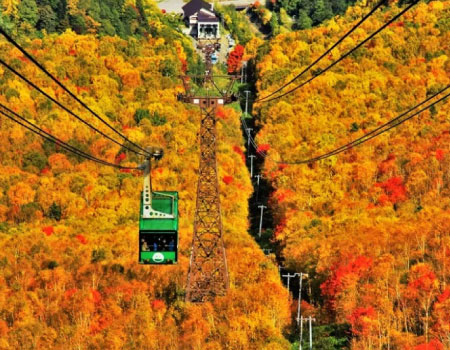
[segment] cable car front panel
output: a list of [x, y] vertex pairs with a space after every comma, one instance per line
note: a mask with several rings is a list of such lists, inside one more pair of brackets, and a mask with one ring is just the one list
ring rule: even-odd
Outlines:
[[141, 195], [140, 217], [139, 228], [139, 263], [144, 264], [176, 264], [178, 260], [178, 192], [155, 192], [151, 193], [151, 206], [146, 205], [145, 194], [145, 190]]

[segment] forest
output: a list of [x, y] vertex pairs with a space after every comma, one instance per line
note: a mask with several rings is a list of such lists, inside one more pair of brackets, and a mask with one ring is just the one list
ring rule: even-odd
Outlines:
[[[152, 266], [138, 264], [139, 201], [143, 178], [142, 170], [114, 169], [89, 161], [37, 136], [0, 115], [0, 350], [66, 349], [75, 350], [117, 349], [170, 350], [298, 350], [298, 330], [295, 320], [298, 297], [280, 276], [279, 265], [289, 272], [307, 273], [301, 306], [303, 316], [313, 316], [314, 350], [365, 349], [450, 350], [450, 142], [449, 99], [444, 101], [382, 135], [342, 153], [317, 162], [295, 163], [321, 155], [367, 134], [450, 84], [450, 0], [422, 1], [333, 68], [322, 75], [325, 68], [413, 1], [389, 1], [291, 87], [315, 76], [314, 81], [284, 97], [269, 102], [259, 101], [292, 79], [330, 47], [374, 6], [376, 1], [274, 0], [263, 6], [256, 0], [246, 13], [238, 12], [231, 6], [216, 7], [224, 25], [239, 43], [229, 54], [227, 67], [219, 65], [214, 72], [234, 74], [241, 71], [242, 60], [248, 62], [248, 82], [235, 90], [253, 90], [249, 119], [256, 133], [254, 146], [244, 138], [239, 103], [217, 109], [218, 177], [230, 287], [225, 295], [204, 303], [186, 303], [186, 285], [193, 232], [198, 173], [200, 110], [176, 99], [184, 90], [180, 75], [205, 69], [191, 39], [182, 34], [180, 17], [161, 11], [153, 0], [0, 0], [0, 26], [91, 108], [132, 141], [144, 147], [163, 147], [165, 156], [153, 165], [152, 179], [155, 190], [179, 191], [180, 240], [178, 265]], [[0, 104], [70, 145], [117, 166], [138, 167], [144, 159], [99, 135], [38, 92], [2, 64], [0, 68]], [[115, 136], [1, 36], [0, 59], [110, 137]], [[264, 222], [263, 240], [251, 235], [255, 216], [251, 203], [260, 187], [250, 175], [248, 156], [254, 154], [261, 171], [270, 219]], [[249, 24], [253, 15], [270, 34], [259, 36]], [[306, 328], [303, 349], [309, 346]]]
[[319, 24], [326, 20], [331, 18], [337, 15], [341, 15], [345, 12], [349, 5], [353, 5], [356, 0], [319, 0], [315, 1], [305, 0], [279, 0], [270, 3], [272, 11], [280, 12], [283, 9], [289, 15], [295, 17], [295, 27], [298, 29], [306, 29]]
[[[21, 34], [19, 41], [34, 57], [92, 108], [134, 141], [144, 146], [159, 146], [165, 148], [165, 156], [153, 169], [153, 187], [159, 190], [178, 190], [180, 197], [180, 256], [178, 265], [155, 267], [138, 265], [138, 218], [142, 173], [138, 171], [118, 171], [81, 159], [42, 139], [2, 117], [0, 124], [1, 145], [0, 166], [0, 350], [47, 349], [232, 349], [288, 349], [289, 345], [282, 332], [290, 320], [287, 292], [280, 283], [276, 266], [267, 259], [247, 232], [247, 201], [252, 189], [242, 157], [244, 140], [239, 128], [239, 114], [234, 110], [226, 107], [218, 113], [219, 176], [224, 219], [224, 236], [230, 275], [230, 288], [226, 296], [216, 298], [213, 303], [186, 304], [184, 298], [192, 235], [199, 147], [197, 140], [200, 115], [197, 109], [177, 102], [176, 96], [183, 88], [176, 76], [184, 71], [193, 49], [189, 40], [179, 36], [153, 4], [144, 2], [144, 9], [148, 16], [149, 35], [125, 37], [76, 33], [75, 28], [53, 33]], [[98, 135], [53, 104], [2, 66], [0, 70], [0, 103], [68, 143], [110, 162], [126, 166], [139, 165], [142, 160]], [[109, 131], [77, 104], [6, 40], [0, 40], [0, 58], [104, 132]], [[9, 29], [12, 36], [27, 30], [19, 25]], [[2, 2], [3, 10], [9, 4], [19, 11], [20, 2]], [[13, 10], [10, 16], [10, 22], [15, 22]]]
[[[354, 4], [355, 0], [280, 0], [275, 0], [271, 1], [254, 1], [247, 11], [248, 20], [241, 11], [235, 11], [235, 5], [220, 6], [220, 2], [217, 8], [224, 19], [227, 27], [236, 36], [240, 43], [245, 44], [255, 35], [272, 37], [295, 30], [307, 29], [319, 25], [335, 16], [343, 15], [348, 7]], [[260, 28], [261, 33], [252, 31], [248, 19]], [[371, 1], [368, 1], [364, 6], [372, 6]]]
[[70, 28], [79, 34], [94, 33], [113, 36], [117, 35], [123, 38], [132, 35], [143, 35], [152, 31], [147, 19], [155, 17], [155, 13], [146, 10], [143, 0], [130, 1], [120, 0], [87, 0], [83, 1], [73, 0], [1, 0], [0, 5], [2, 9], [1, 23], [6, 26], [19, 28], [28, 33], [37, 30], [52, 33], [56, 32], [61, 33]]
[[[256, 122], [260, 129], [256, 140], [264, 158], [264, 175], [274, 189], [270, 201], [275, 219], [273, 238], [280, 248], [278, 253], [290, 270], [309, 273], [310, 288], [308, 305], [320, 324], [350, 324], [352, 334], [351, 349], [450, 349], [450, 261], [449, 172], [450, 158], [448, 117], [450, 106], [448, 99], [367, 143], [321, 161], [300, 165], [290, 163], [315, 157], [362, 136], [449, 85], [450, 81], [450, 1], [420, 2], [382, 32], [330, 70], [310, 83], [286, 96], [267, 103], [257, 101], [254, 106]], [[317, 28], [282, 34], [253, 51], [257, 74], [257, 99], [268, 95], [300, 72], [334, 43], [359, 19], [369, 10], [363, 6], [355, 5], [347, 10], [346, 14], [332, 19]], [[394, 2], [374, 15], [329, 54], [302, 79], [293, 84], [291, 88], [314, 76], [400, 11], [402, 4]]]

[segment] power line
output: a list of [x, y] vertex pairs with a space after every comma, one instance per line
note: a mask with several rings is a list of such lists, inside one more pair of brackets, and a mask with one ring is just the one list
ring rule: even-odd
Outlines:
[[[140, 146], [133, 142], [107, 122], [88, 106], [73, 93], [53, 75], [41, 64], [30, 54], [24, 49], [10, 36], [6, 33], [4, 29], [0, 27], [0, 32], [4, 37], [30, 60], [41, 70], [49, 77], [60, 87], [65, 91], [82, 106], [98, 119], [105, 125], [123, 139], [147, 154], [150, 155], [150, 153], [146, 150]], [[138, 154], [142, 154], [132, 150], [134, 152]], [[128, 147], [124, 147], [130, 150]]]
[[417, 4], [418, 0], [413, 0], [415, 1], [408, 6], [390, 20], [361, 42], [338, 59], [323, 70], [316, 74], [312, 77], [294, 88], [280, 95], [271, 98], [262, 102], [266, 103], [278, 99], [287, 95], [301, 88], [323, 74], [329, 70], [341, 61], [347, 57], [366, 43], [383, 30], [389, 25], [395, 21], [410, 9]]
[[258, 150], [259, 147], [254, 139], [248, 131], [248, 125], [245, 120], [245, 119], [242, 114], [241, 117], [241, 122], [246, 133], [248, 138], [255, 149], [256, 152], [263, 157], [267, 157], [267, 155], [264, 151]]
[[[392, 129], [441, 102], [450, 96], [450, 93], [442, 97], [436, 101], [424, 107], [415, 113], [403, 119], [402, 118], [439, 95], [450, 88], [450, 84], [444, 88], [408, 110], [402, 113], [396, 117], [359, 138], [352, 141], [329, 152], [323, 154], [319, 156], [308, 159], [297, 161], [278, 161], [271, 159], [275, 162], [281, 164], [295, 165], [306, 164], [325, 159], [343, 152], [360, 145]], [[252, 143], [256, 149], [259, 148], [253, 138]], [[261, 156], [269, 158], [267, 154], [260, 152], [258, 152]], [[242, 122], [246, 124], [245, 121]]]
[[142, 153], [130, 148], [126, 145], [122, 144], [109, 136], [94, 126], [87, 122], [72, 111], [40, 88], [12, 67], [4, 61], [5, 60], [0, 59], [0, 63], [8, 69], [46, 97], [56, 104], [65, 111], [83, 123], [109, 140], [122, 147], [130, 151], [142, 156], [146, 156], [146, 154]]
[[379, 9], [382, 5], [387, 3], [387, 0], [380, 0], [371, 11], [367, 14], [356, 24], [333, 45], [312, 63], [301, 72], [288, 82], [284, 84], [279, 88], [275, 91], [264, 97], [258, 99], [254, 102], [259, 102], [271, 97], [279, 92], [288, 86], [301, 77], [327, 55], [343, 41], [361, 25]]
[[[4, 105], [0, 103], [0, 107], [1, 107], [9, 113], [0, 110], [0, 114], [25, 128], [39, 136], [60, 146], [67, 151], [71, 152], [88, 160], [90, 160], [103, 165], [114, 167], [119, 169], [138, 170], [140, 169], [136, 167], [126, 167], [116, 164], [112, 163], [102, 160], [83, 151], [71, 145], [52, 135], [36, 125], [30, 122], [23, 117], [17, 113], [13, 111]], [[22, 122], [16, 119], [17, 118], [23, 121]], [[13, 118], [10, 114], [14, 115]]]

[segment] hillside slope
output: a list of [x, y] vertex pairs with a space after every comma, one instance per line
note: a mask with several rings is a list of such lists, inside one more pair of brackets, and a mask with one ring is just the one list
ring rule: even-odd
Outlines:
[[[450, 147], [449, 120], [450, 104], [448, 100], [376, 139], [340, 155], [309, 165], [287, 165], [274, 162], [302, 160], [325, 153], [363, 135], [420, 102], [450, 83], [450, 1], [433, 1], [428, 3], [421, 2], [399, 20], [333, 69], [285, 98], [256, 106], [260, 130], [257, 140], [270, 153], [265, 162], [265, 175], [275, 189], [272, 198], [272, 210], [277, 213], [276, 239], [284, 246], [282, 256], [291, 270], [309, 272], [313, 289], [310, 297], [320, 324], [347, 323], [352, 327], [354, 349], [386, 348], [405, 349], [446, 348], [450, 348], [450, 290], [448, 286], [450, 279], [450, 201]], [[257, 85], [259, 97], [265, 96], [293, 77], [329, 47], [368, 10], [355, 6], [339, 17], [316, 29], [280, 35], [260, 50], [261, 59], [257, 65], [259, 79]], [[312, 70], [317, 73], [379, 27], [400, 10], [395, 4], [387, 10], [378, 12], [337, 49]]]
[[[187, 58], [182, 43], [161, 35], [143, 40], [84, 36], [67, 31], [62, 34], [45, 35], [42, 39], [20, 40], [31, 53], [72, 90], [78, 93], [87, 104], [130, 138], [144, 146], [155, 145], [163, 147], [166, 155], [153, 171], [153, 187], [158, 190], [177, 190], [180, 194], [180, 260], [177, 266], [141, 266], [137, 264], [139, 196], [142, 180], [140, 172], [120, 172], [64, 154], [62, 150], [2, 118], [0, 130], [0, 349], [183, 349], [265, 349], [270, 350], [289, 349], [281, 331], [289, 322], [287, 293], [280, 283], [276, 267], [264, 256], [247, 232], [247, 200], [252, 189], [242, 156], [243, 143], [237, 113], [229, 109], [222, 113], [218, 125], [218, 157], [224, 232], [231, 286], [228, 294], [212, 303], [189, 305], [183, 301], [192, 236], [199, 148], [197, 137], [200, 116], [196, 109], [176, 102], [176, 94], [182, 90], [176, 76], [181, 73]], [[100, 137], [49, 102], [2, 67], [0, 73], [0, 102], [62, 139], [100, 158], [123, 165], [138, 165], [141, 160]], [[108, 132], [99, 122], [85, 112], [5, 41], [0, 41], [0, 57], [103, 131]], [[159, 22], [154, 22], [158, 29], [165, 26]]]

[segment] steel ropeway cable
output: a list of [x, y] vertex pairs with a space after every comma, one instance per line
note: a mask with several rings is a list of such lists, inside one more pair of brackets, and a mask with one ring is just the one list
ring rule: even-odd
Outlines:
[[[146, 154], [149, 155], [148, 151], [143, 148], [132, 141], [119, 131], [112, 126], [88, 106], [63, 84], [29, 53], [15, 41], [12, 37], [8, 35], [4, 29], [0, 27], [0, 34], [2, 35], [24, 55], [60, 87], [65, 91], [76, 101], [98, 119], [105, 125], [115, 133], [121, 137], [124, 141], [128, 142], [132, 145]], [[144, 155], [143, 153], [137, 151], [130, 148], [126, 146], [122, 146], [125, 148], [137, 154]], [[112, 139], [113, 138], [108, 137], [108, 139], [116, 143], [118, 142]], [[96, 128], [95, 131], [99, 132]], [[101, 135], [105, 136], [104, 134]]]
[[293, 78], [288, 82], [284, 84], [276, 90], [268, 95], [264, 97], [259, 98], [254, 102], [260, 102], [265, 100], [271, 97], [290, 85], [295, 81], [300, 78], [327, 55], [343, 41], [369, 18], [384, 4], [388, 2], [387, 0], [381, 0], [373, 7], [371, 11], [367, 14], [356, 24], [335, 43], [320, 56], [308, 66], [300, 73]]
[[[252, 145], [262, 157], [268, 158], [277, 163], [282, 164], [294, 165], [307, 164], [328, 158], [348, 150], [354, 147], [362, 144], [396, 127], [448, 98], [450, 93], [447, 94], [411, 115], [408, 115], [412, 112], [443, 93], [450, 88], [450, 85], [448, 85], [432, 95], [391, 120], [387, 122], [366, 134], [354, 140], [331, 151], [318, 156], [307, 159], [295, 161], [278, 161], [269, 157], [266, 152], [258, 151], [258, 145], [248, 132], [248, 136], [250, 136]], [[244, 127], [247, 125], [244, 119], [241, 118]]]
[[80, 117], [74, 112], [54, 98], [44, 91], [39, 87], [7, 63], [2, 59], [0, 59], [0, 64], [4, 66], [14, 74], [21, 78], [24, 81], [42, 94], [65, 111], [80, 121], [87, 126], [103, 136], [109, 140], [122, 147], [130, 151], [142, 156], [147, 156], [147, 154], [139, 152], [119, 142], [103, 132]]
[[343, 55], [338, 59], [332, 63], [327, 67], [304, 82], [292, 89], [281, 94], [277, 96], [272, 97], [263, 101], [259, 100], [260, 102], [265, 103], [281, 98], [301, 88], [323, 74], [347, 57], [366, 43], [383, 30], [388, 26], [399, 18], [405, 13], [418, 3], [419, 0], [414, 0], [410, 5], [405, 8], [373, 33], [365, 39]]
[[67, 151], [75, 154], [84, 158], [106, 166], [110, 166], [118, 169], [135, 170], [141, 170], [137, 167], [129, 167], [123, 166], [105, 161], [89, 154], [71, 145], [52, 135], [46, 131], [34, 124], [28, 121], [27, 119], [10, 109], [6, 106], [0, 103], [0, 107], [4, 109], [0, 109], [0, 114], [25, 128], [43, 138], [56, 144], [60, 146]]

